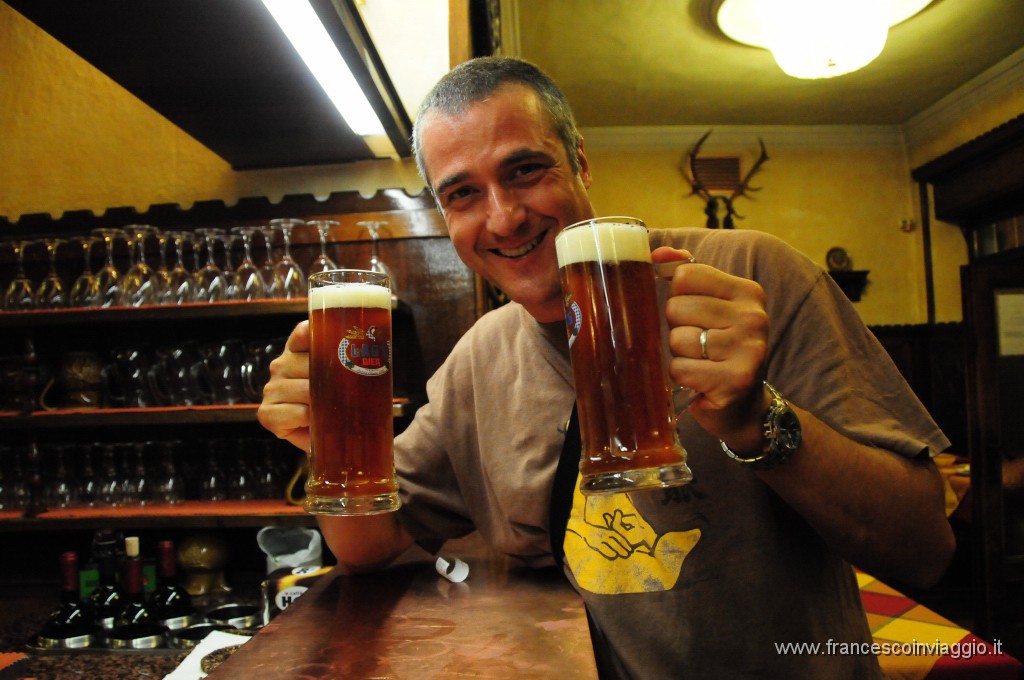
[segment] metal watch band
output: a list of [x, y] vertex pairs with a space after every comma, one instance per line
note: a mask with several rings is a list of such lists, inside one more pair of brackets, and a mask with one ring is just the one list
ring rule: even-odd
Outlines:
[[800, 441], [799, 425], [797, 420], [795, 437], [790, 436], [787, 445], [780, 446], [776, 422], [779, 414], [786, 412], [792, 413], [788, 403], [774, 387], [765, 381], [764, 385], [769, 391], [772, 397], [772, 401], [766, 413], [763, 423], [763, 432], [766, 442], [765, 448], [761, 454], [753, 457], [744, 457], [731, 450], [724, 441], [719, 440], [720, 447], [730, 458], [754, 470], [761, 471], [773, 469], [785, 463], [799, 445]]

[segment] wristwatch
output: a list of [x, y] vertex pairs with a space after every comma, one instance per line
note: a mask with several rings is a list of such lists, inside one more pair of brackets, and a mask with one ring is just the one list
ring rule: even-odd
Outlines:
[[769, 390], [772, 400], [764, 418], [763, 427], [764, 442], [761, 453], [753, 456], [742, 456], [731, 450], [725, 442], [720, 440], [720, 447], [730, 458], [751, 468], [760, 471], [773, 469], [783, 464], [799, 447], [802, 441], [802, 431], [799, 418], [782, 395], [770, 383], [764, 382], [764, 386]]

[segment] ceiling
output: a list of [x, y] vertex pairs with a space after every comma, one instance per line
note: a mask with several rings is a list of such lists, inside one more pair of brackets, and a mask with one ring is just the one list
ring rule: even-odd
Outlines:
[[873, 62], [858, 72], [826, 80], [799, 80], [783, 74], [768, 51], [729, 41], [710, 21], [722, 0], [515, 0], [518, 30], [508, 47], [547, 70], [564, 89], [582, 126], [693, 125], [759, 125], [901, 124], [990, 67], [1024, 47], [1024, 0], [936, 0], [917, 16], [891, 29], [884, 52]]
[[[1024, 0], [937, 0], [916, 17], [892, 29], [883, 55], [861, 71], [829, 80], [801, 81], [782, 74], [767, 51], [730, 42], [710, 21], [721, 0], [501, 0], [502, 51], [529, 59], [550, 73], [569, 95], [581, 126], [762, 125], [901, 124], [1024, 46]], [[258, 0], [3, 0], [239, 170], [349, 162], [376, 157], [364, 141], [349, 130]], [[409, 115], [436, 74], [408, 67], [427, 61], [427, 52], [447, 45], [446, 34], [409, 39], [410, 31], [426, 25], [415, 13], [436, 10], [424, 0], [310, 0], [341, 51], [357, 57], [356, 74], [385, 122], [389, 137], [401, 156], [408, 153]], [[390, 17], [366, 28], [363, 18], [386, 6]], [[404, 4], [411, 19], [400, 27], [393, 11]], [[496, 3], [472, 0], [479, 13]]]
[[[377, 157], [362, 137], [351, 132], [260, 0], [91, 0], [83, 3], [64, 0], [4, 0], [6, 3], [239, 170], [368, 160]], [[359, 14], [351, 0], [312, 0], [312, 5], [367, 94], [399, 155], [407, 154], [411, 124], [369, 38]]]

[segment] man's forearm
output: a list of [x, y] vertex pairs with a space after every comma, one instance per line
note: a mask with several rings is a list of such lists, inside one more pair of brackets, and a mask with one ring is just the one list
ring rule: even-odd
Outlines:
[[800, 419], [803, 431], [803, 443], [800, 450], [783, 466], [760, 474], [763, 480], [806, 519], [831, 546], [853, 564], [881, 578], [889, 577], [915, 586], [929, 586], [940, 580], [952, 556], [956, 541], [944, 513], [944, 494], [940, 475], [931, 461], [911, 460], [899, 455], [859, 444], [843, 436], [806, 411], [793, 407]]
[[398, 523], [394, 512], [374, 515], [350, 517], [318, 515], [317, 520], [325, 541], [338, 561], [338, 568], [345, 573], [358, 573], [378, 570], [386, 566], [413, 545], [413, 539]]

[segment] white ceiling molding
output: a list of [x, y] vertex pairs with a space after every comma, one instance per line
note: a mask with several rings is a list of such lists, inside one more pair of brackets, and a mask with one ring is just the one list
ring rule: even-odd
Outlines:
[[943, 131], [955, 125], [978, 109], [1016, 90], [1024, 90], [1024, 47], [942, 98], [904, 123], [903, 128], [908, 147], [912, 148], [925, 143]]
[[699, 126], [633, 126], [581, 128], [587, 150], [641, 150], [646, 151], [689, 148], [710, 128], [715, 131], [709, 139], [709, 147], [747, 146], [758, 137], [762, 138], [769, 149], [778, 148], [802, 149], [827, 148], [904, 147], [904, 135], [899, 125], [836, 125], [814, 126], [765, 125], [719, 126], [710, 124]]

